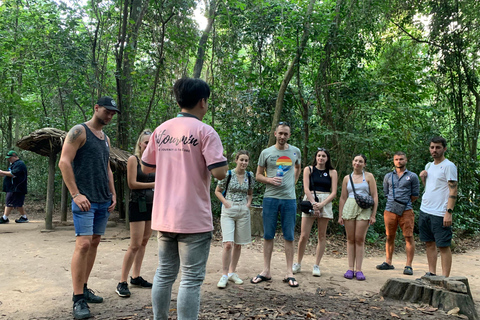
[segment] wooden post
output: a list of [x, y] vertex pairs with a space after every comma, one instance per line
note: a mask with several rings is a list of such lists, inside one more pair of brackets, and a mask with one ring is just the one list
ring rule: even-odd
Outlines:
[[63, 222], [67, 221], [67, 210], [69, 195], [68, 189], [63, 179], [62, 178], [62, 183], [61, 202], [61, 221]]
[[125, 208], [125, 216], [126, 230], [130, 230], [129, 219], [129, 206], [130, 194], [130, 190], [128, 186], [128, 182], [127, 179], [124, 179], [124, 190]]
[[263, 236], [263, 217], [262, 219], [263, 212], [263, 208], [260, 206], [251, 206], [250, 208], [251, 220], [251, 235], [254, 236]]
[[48, 177], [47, 192], [46, 209], [45, 226], [46, 230], [53, 230], [52, 218], [53, 214], [54, 198], [54, 191], [55, 171], [57, 154], [52, 153], [49, 157], [49, 168]]
[[117, 205], [116, 207], [119, 213], [119, 218], [121, 219], [125, 218], [125, 214], [124, 191], [124, 180], [125, 182], [124, 176], [120, 169], [116, 169], [114, 176], [116, 176], [116, 181], [115, 186], [117, 197]]

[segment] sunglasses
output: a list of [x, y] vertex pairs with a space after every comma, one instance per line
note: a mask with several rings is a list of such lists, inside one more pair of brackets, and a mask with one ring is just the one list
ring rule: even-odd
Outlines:
[[150, 135], [153, 133], [149, 131], [144, 131], [143, 134], [146, 135]]
[[327, 149], [323, 148], [317, 148], [318, 151], [327, 151]]
[[286, 126], [290, 127], [290, 124], [287, 122], [279, 122], [278, 125]]

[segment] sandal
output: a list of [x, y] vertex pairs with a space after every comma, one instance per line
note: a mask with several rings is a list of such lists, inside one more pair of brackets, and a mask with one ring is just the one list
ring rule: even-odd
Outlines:
[[376, 266], [376, 269], [381, 270], [391, 270], [396, 268], [394, 266], [389, 264], [385, 262], [384, 262], [381, 264]]
[[411, 266], [405, 266], [403, 273], [403, 274], [408, 275], [413, 275], [413, 270]]
[[295, 278], [293, 277], [290, 277], [283, 279], [283, 282], [288, 283], [289, 286], [292, 287], [298, 287], [299, 285]]
[[[260, 274], [258, 274], [258, 275], [250, 280], [251, 283], [254, 284], [258, 284], [265, 281], [270, 281], [273, 279], [270, 277], [266, 277]], [[257, 281], [254, 281], [255, 280]]]
[[366, 280], [366, 279], [362, 271], [357, 271], [355, 275], [357, 280], [362, 281]]
[[354, 271], [352, 270], [347, 270], [347, 271], [344, 275], [345, 278], [348, 279], [353, 279], [354, 275]]

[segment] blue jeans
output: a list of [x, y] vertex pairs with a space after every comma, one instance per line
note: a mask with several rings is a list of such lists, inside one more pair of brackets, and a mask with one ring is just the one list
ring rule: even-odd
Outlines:
[[212, 236], [212, 232], [193, 234], [185, 234], [161, 232], [158, 232], [159, 264], [153, 280], [152, 297], [154, 320], [167, 320], [170, 306], [172, 286], [176, 280], [180, 267], [182, 272], [182, 277], [180, 283], [177, 300], [177, 320], [189, 320], [198, 319], [200, 304], [200, 289], [205, 277], [206, 267]]
[[263, 200], [263, 212], [262, 214], [264, 230], [264, 239], [269, 240], [274, 239], [276, 231], [278, 217], [278, 213], [280, 213], [282, 230], [284, 239], [288, 241], [294, 241], [294, 233], [296, 214], [297, 207], [295, 199], [287, 199], [265, 198]]
[[110, 212], [108, 212], [108, 208], [111, 204], [111, 201], [100, 203], [95, 202], [91, 202], [91, 206], [89, 211], [82, 211], [76, 204], [72, 199], [72, 212], [74, 224], [75, 232], [76, 237], [77, 236], [104, 235]]

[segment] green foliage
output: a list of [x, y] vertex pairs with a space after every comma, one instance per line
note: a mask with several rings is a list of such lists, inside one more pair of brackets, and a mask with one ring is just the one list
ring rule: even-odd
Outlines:
[[[286, 91], [281, 120], [293, 124], [290, 143], [300, 148], [307, 165], [317, 147], [329, 148], [340, 181], [350, 171], [353, 154], [364, 153], [368, 159], [367, 169], [374, 174], [380, 191], [383, 176], [392, 169], [392, 155], [400, 149], [408, 154], [408, 169], [419, 173], [430, 159], [427, 142], [433, 135], [444, 135], [449, 143], [447, 155], [459, 168], [459, 200], [455, 210], [455, 234], [459, 237], [478, 233], [479, 203], [477, 195], [480, 180], [478, 146], [480, 130], [479, 31], [479, 1], [423, 1], [414, 6], [405, 1], [343, 0], [316, 1], [310, 21], [310, 36], [293, 78]], [[37, 129], [48, 126], [67, 130], [74, 124], [89, 120], [95, 100], [102, 94], [116, 97], [122, 82], [129, 76], [131, 83], [127, 121], [121, 127], [128, 140], [124, 148], [132, 152], [138, 135], [145, 127], [154, 128], [164, 121], [175, 116], [178, 111], [171, 89], [175, 79], [192, 74], [202, 32], [192, 14], [199, 1], [191, 0], [150, 1], [134, 44], [119, 38], [123, 11], [121, 2], [90, 1], [83, 6], [74, 1], [66, 3], [47, 0], [28, 2], [5, 0], [0, 5], [0, 112], [1, 150], [13, 148], [17, 139]], [[279, 87], [286, 71], [297, 51], [304, 26], [308, 0], [230, 0], [216, 3], [215, 21], [207, 42], [202, 76], [211, 85], [212, 93], [205, 122], [213, 126], [220, 134], [229, 163], [233, 166], [233, 154], [240, 149], [248, 149], [252, 155], [248, 170], [255, 172], [259, 153], [266, 147]], [[29, 162], [32, 194], [41, 195], [46, 183], [46, 159], [31, 158], [25, 153], [23, 158]], [[381, 193], [377, 222], [368, 232], [369, 242], [377, 241], [384, 233], [382, 212], [386, 201]], [[130, 71], [125, 75], [115, 52], [126, 43], [127, 58], [133, 59]], [[115, 146], [120, 142], [116, 116], [113, 123], [104, 128]], [[328, 227], [329, 233], [343, 233], [343, 228], [336, 223], [338, 198], [334, 200], [335, 220]], [[261, 204], [264, 186], [256, 184], [253, 203]], [[213, 211], [219, 215], [219, 203], [212, 194]], [[132, 28], [136, 22], [129, 15], [126, 27]], [[302, 182], [296, 186], [297, 196], [303, 195]], [[60, 177], [56, 176], [56, 189], [60, 191]]]

